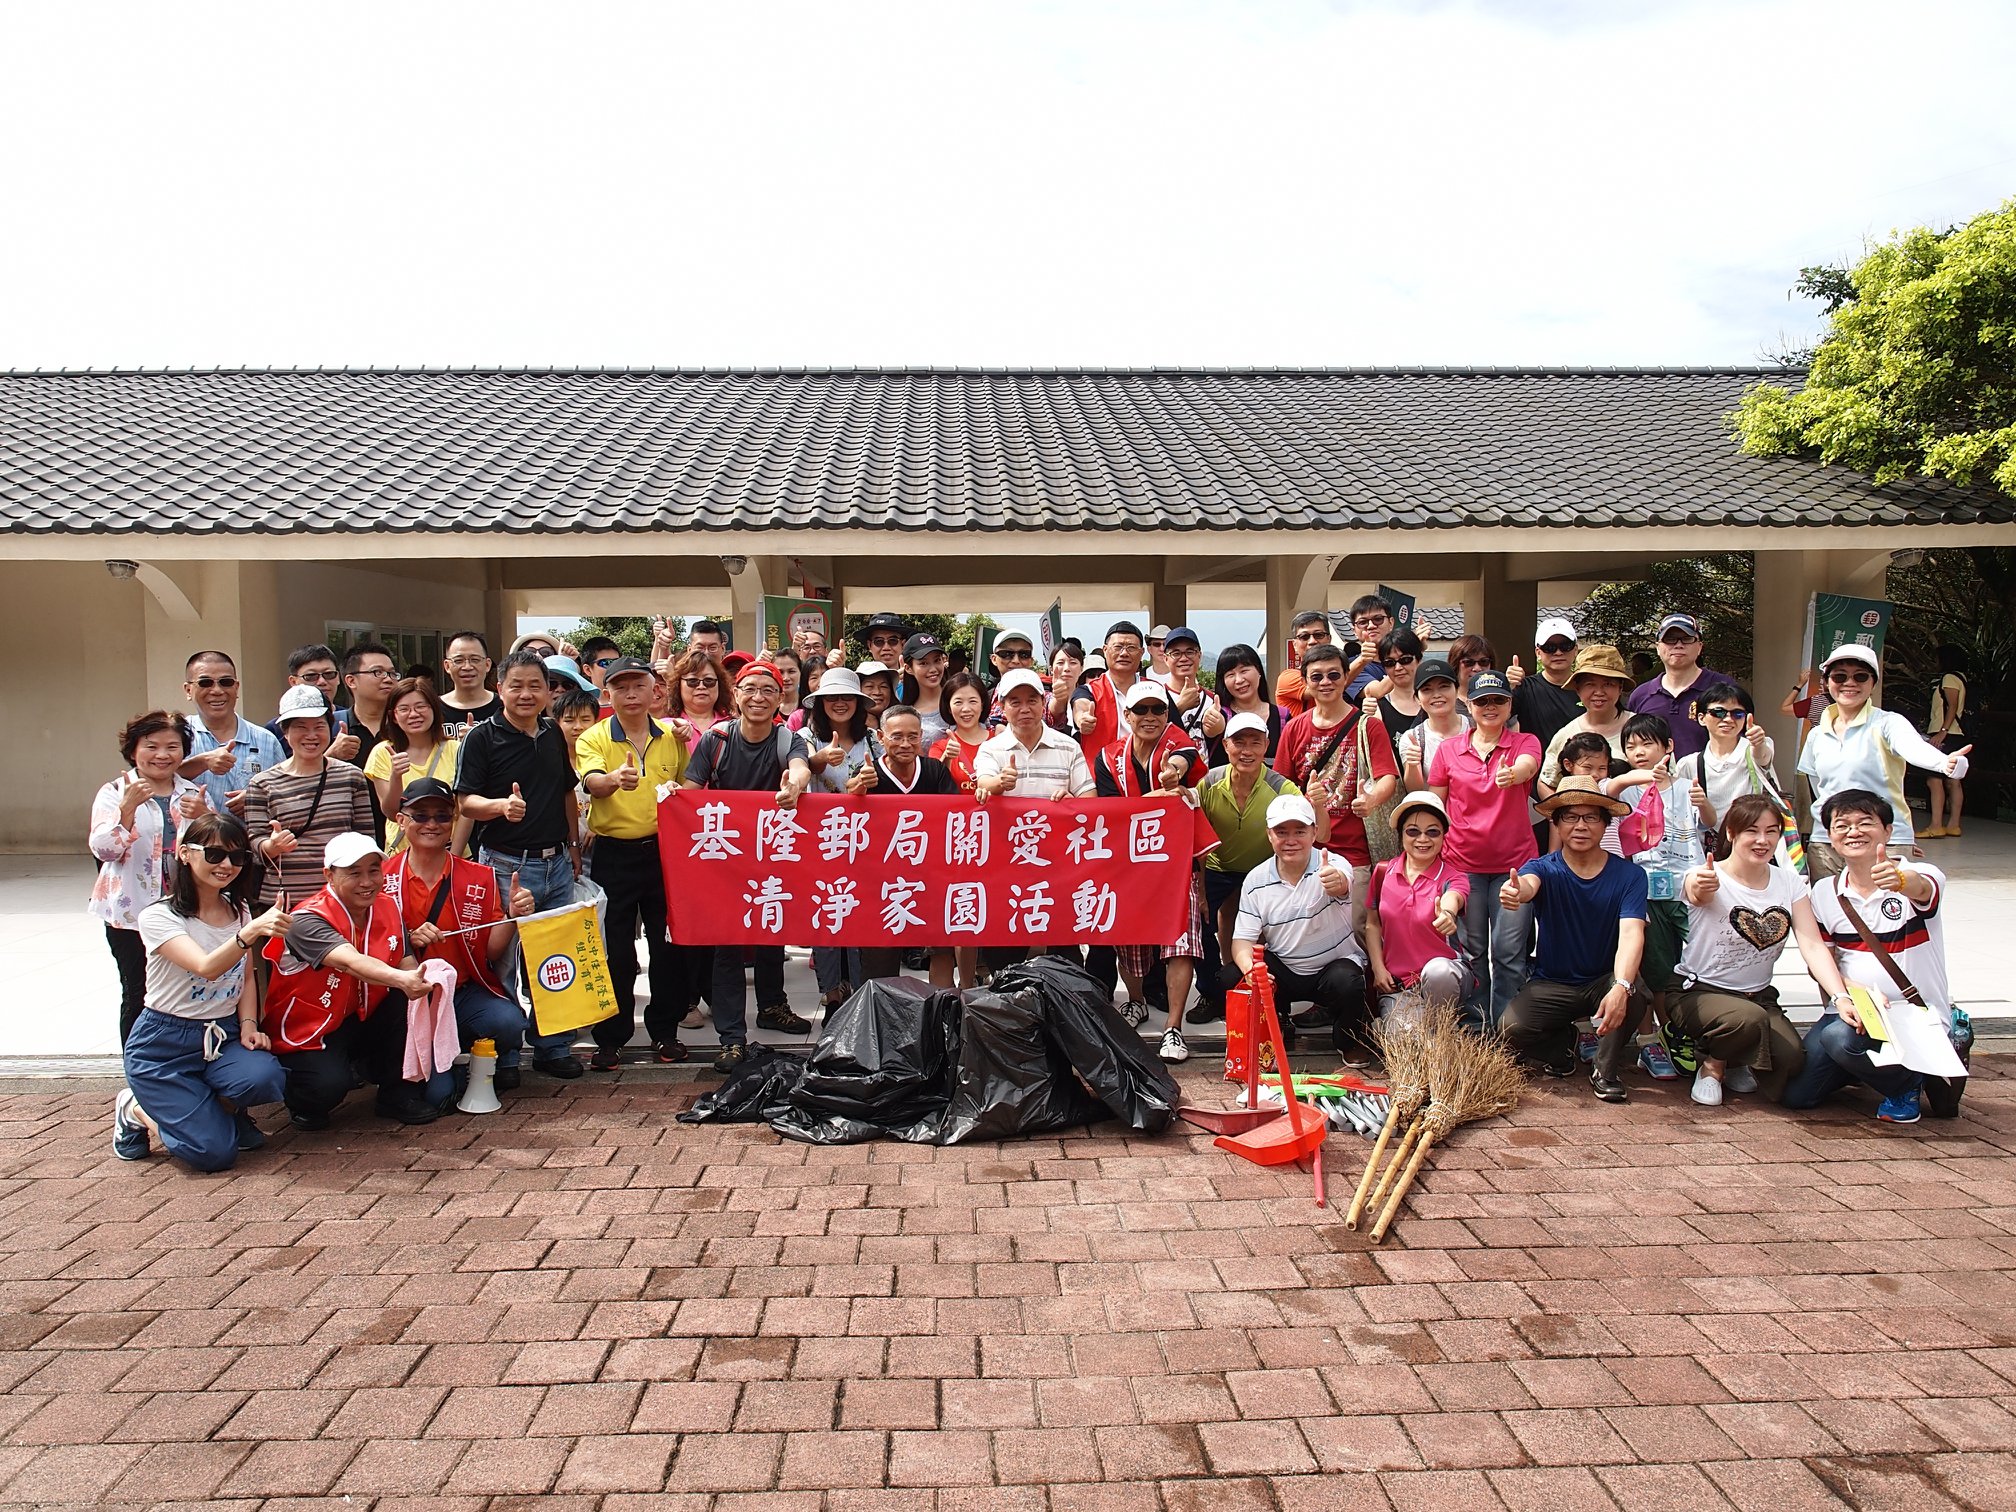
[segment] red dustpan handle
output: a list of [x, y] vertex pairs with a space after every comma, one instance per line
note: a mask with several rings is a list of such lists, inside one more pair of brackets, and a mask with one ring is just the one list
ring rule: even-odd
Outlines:
[[[1299, 1105], [1286, 1052], [1284, 1038], [1275, 1004], [1275, 994], [1271, 976], [1266, 967], [1264, 953], [1256, 953], [1255, 963], [1250, 974], [1251, 995], [1263, 1015], [1270, 1042], [1273, 1046], [1286, 1104], [1291, 1109]], [[1249, 1074], [1250, 1086], [1249, 1105], [1257, 1105], [1257, 1054], [1248, 1057], [1253, 1069]]]

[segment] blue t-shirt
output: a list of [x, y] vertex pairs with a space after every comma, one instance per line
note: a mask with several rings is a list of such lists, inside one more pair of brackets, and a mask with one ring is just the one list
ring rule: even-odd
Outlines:
[[1520, 873], [1540, 878], [1541, 890], [1531, 904], [1538, 927], [1538, 943], [1531, 977], [1541, 980], [1579, 985], [1610, 974], [1614, 966], [1620, 919], [1646, 920], [1648, 891], [1645, 870], [1623, 858], [1605, 853], [1605, 867], [1591, 880], [1576, 875], [1558, 851], [1524, 863]]

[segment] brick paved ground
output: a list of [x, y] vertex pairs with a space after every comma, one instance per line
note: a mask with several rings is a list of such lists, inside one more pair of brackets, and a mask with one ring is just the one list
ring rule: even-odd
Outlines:
[[1162, 1509], [1546, 1508], [2016, 1507], [2016, 1273], [2016, 1087], [1987, 1062], [1960, 1123], [1889, 1131], [1848, 1110], [1798, 1120], [1749, 1107], [1697, 1111], [1670, 1089], [1612, 1110], [1561, 1084], [1542, 1088], [1514, 1119], [1460, 1135], [1381, 1251], [1311, 1206], [1305, 1177], [1243, 1167], [1186, 1132], [1141, 1141], [1106, 1132], [974, 1149], [807, 1149], [749, 1129], [688, 1129], [669, 1120], [694, 1086], [598, 1078], [517, 1098], [504, 1114], [407, 1132], [360, 1117], [325, 1136], [282, 1134], [228, 1177], [117, 1163], [107, 1153], [107, 1085], [11, 1086], [0, 1103], [0, 1500], [8, 1505], [672, 1508], [677, 1512]]

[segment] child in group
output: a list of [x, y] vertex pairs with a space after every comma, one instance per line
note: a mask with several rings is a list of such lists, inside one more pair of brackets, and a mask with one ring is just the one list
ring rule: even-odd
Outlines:
[[588, 690], [570, 690], [555, 696], [552, 716], [566, 738], [570, 761], [579, 769], [578, 740], [594, 724], [600, 716], [599, 694]]
[[[1699, 832], [1694, 782], [1675, 773], [1671, 727], [1661, 715], [1636, 714], [1625, 725], [1621, 739], [1630, 769], [1606, 782], [1605, 792], [1633, 803], [1633, 812], [1616, 826], [1624, 856], [1647, 871], [1647, 920], [1641, 977], [1660, 1025], [1666, 1024], [1667, 993], [1678, 989], [1674, 973], [1686, 940], [1688, 916], [1682, 888], [1687, 872], [1704, 865], [1706, 853]], [[1678, 1075], [1667, 1046], [1656, 1042], [1646, 1046], [1640, 1058], [1649, 1074], [1662, 1081]]]
[[1718, 680], [1699, 690], [1693, 700], [1693, 716], [1706, 729], [1708, 742], [1704, 750], [1679, 762], [1675, 770], [1694, 782], [1694, 800], [1703, 829], [1716, 829], [1736, 797], [1761, 791], [1777, 799], [1779, 793], [1772, 770], [1775, 753], [1773, 742], [1753, 720], [1754, 708], [1750, 694], [1736, 683]]
[[[1567, 737], [1558, 756], [1562, 776], [1577, 775], [1592, 779], [1600, 786], [1611, 778], [1614, 760], [1608, 741], [1603, 735], [1590, 731]], [[1623, 854], [1617, 835], [1617, 825], [1605, 826], [1601, 842], [1603, 850], [1622, 858]], [[1559, 849], [1561, 832], [1550, 825], [1553, 836], [1549, 849]]]

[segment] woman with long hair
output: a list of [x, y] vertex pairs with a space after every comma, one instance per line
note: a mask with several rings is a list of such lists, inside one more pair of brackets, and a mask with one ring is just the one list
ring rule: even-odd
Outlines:
[[923, 743], [926, 749], [944, 736], [950, 727], [939, 713], [949, 672], [949, 656], [935, 637], [923, 633], [910, 636], [904, 648], [903, 674], [895, 691], [894, 701], [912, 706], [918, 711]]
[[[387, 706], [387, 738], [374, 746], [365, 762], [364, 775], [373, 782], [381, 812], [391, 817], [402, 809], [404, 789], [419, 778], [430, 777], [452, 784], [456, 771], [460, 742], [446, 737], [446, 708], [431, 687], [410, 676], [395, 685]], [[397, 825], [388, 819], [386, 827], [386, 855], [396, 854], [406, 842]]]
[[128, 721], [118, 740], [125, 771], [101, 788], [92, 803], [87, 846], [100, 864], [87, 911], [102, 922], [122, 987], [118, 1029], [123, 1044], [144, 1004], [146, 952], [138, 932], [139, 913], [166, 894], [178, 831], [207, 808], [200, 786], [178, 774], [192, 744], [188, 725], [167, 710], [152, 710]]
[[[804, 660], [795, 649], [786, 647], [764, 653], [763, 659], [776, 666], [783, 684], [779, 710], [795, 715], [802, 712], [801, 703], [804, 693]], [[787, 720], [793, 728], [801, 728], [800, 724]]]
[[283, 933], [289, 922], [284, 900], [255, 919], [250, 912], [253, 881], [247, 828], [233, 816], [205, 813], [189, 821], [178, 840], [171, 891], [141, 912], [138, 929], [147, 951], [145, 1007], [122, 1050], [127, 1084], [114, 1102], [114, 1152], [122, 1160], [143, 1160], [156, 1136], [168, 1153], [201, 1172], [227, 1170], [240, 1152], [263, 1146], [264, 1138], [245, 1109], [283, 1100], [286, 1076], [260, 1027], [257, 985], [245, 962], [261, 941]]
[[669, 689], [668, 706], [670, 717], [678, 726], [689, 750], [697, 747], [700, 737], [716, 725], [735, 719], [731, 698], [724, 693], [729, 685], [722, 661], [706, 649], [688, 651], [673, 663], [667, 675]]
[[1200, 722], [1208, 765], [1215, 767], [1225, 764], [1224, 727], [1235, 714], [1250, 713], [1267, 722], [1268, 739], [1264, 760], [1271, 764], [1287, 717], [1274, 702], [1263, 659], [1253, 646], [1237, 642], [1224, 648], [1218, 655], [1214, 670], [1214, 708], [1207, 709]]

